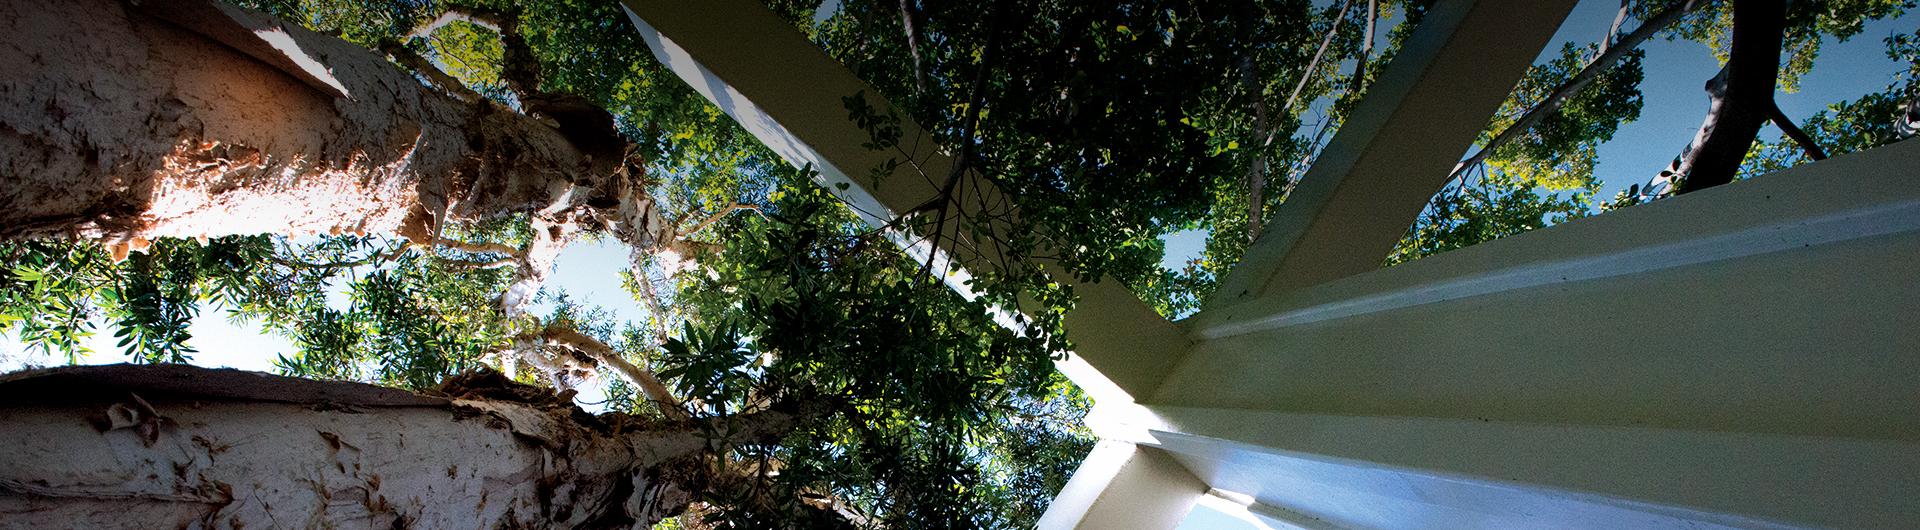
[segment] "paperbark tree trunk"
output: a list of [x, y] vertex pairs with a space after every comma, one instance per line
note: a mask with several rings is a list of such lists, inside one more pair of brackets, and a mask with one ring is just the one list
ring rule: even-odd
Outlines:
[[[260, 14], [211, 0], [78, 0], [53, 3], [0, 0], [0, 238], [75, 237], [101, 240], [118, 258], [152, 238], [269, 233], [371, 232], [398, 235], [420, 244], [450, 244], [438, 234], [448, 222], [529, 213], [533, 236], [527, 249], [491, 249], [511, 256], [516, 278], [500, 296], [499, 307], [508, 317], [519, 315], [541, 287], [561, 250], [582, 230], [603, 229], [644, 255], [675, 235], [644, 186], [609, 113], [568, 95], [533, 92], [538, 87], [520, 86], [523, 107], [541, 114], [536, 118], [475, 96], [411, 53], [398, 56], [437, 84], [428, 86], [373, 51]], [[511, 27], [501, 29], [522, 63], [533, 60]], [[521, 63], [509, 69], [537, 84], [536, 66]]]
[[51, 236], [96, 238], [111, 245], [140, 238], [258, 233], [382, 232], [428, 243], [446, 221], [530, 212], [568, 224], [609, 227], [631, 243], [648, 243], [661, 222], [651, 202], [634, 182], [639, 172], [622, 171], [626, 157], [603, 141], [580, 141], [583, 135], [487, 101], [465, 101], [429, 87], [373, 52], [251, 11], [204, 0], [78, 0], [58, 2], [0, 0], [0, 238]]
[[710, 475], [709, 447], [778, 435], [791, 427], [795, 414], [769, 411], [736, 417], [725, 427], [684, 421], [653, 423], [622, 415], [589, 416], [543, 389], [513, 383], [490, 371], [451, 379], [435, 396], [353, 383], [312, 381], [257, 373], [173, 365], [114, 365], [58, 368], [0, 375], [0, 528], [644, 528], [686, 509]]

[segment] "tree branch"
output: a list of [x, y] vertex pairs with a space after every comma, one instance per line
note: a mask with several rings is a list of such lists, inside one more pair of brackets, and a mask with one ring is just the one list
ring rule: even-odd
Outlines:
[[1252, 159], [1248, 176], [1248, 241], [1258, 240], [1263, 227], [1264, 188], [1267, 175], [1266, 142], [1270, 137], [1267, 111], [1262, 88], [1259, 84], [1252, 65], [1251, 55], [1241, 57], [1242, 82], [1251, 99], [1255, 113], [1254, 135], [1249, 147]]
[[277, 254], [268, 256], [267, 259], [271, 262], [293, 268], [312, 270], [327, 270], [363, 266], [396, 259], [408, 250], [407, 246], [402, 246], [383, 253], [375, 253], [356, 260], [347, 260], [319, 263], [315, 263], [282, 258]]
[[515, 247], [497, 243], [473, 243], [443, 238], [435, 239], [434, 244], [441, 248], [455, 250], [471, 254], [504, 254], [510, 256], [520, 256], [523, 252]]
[[679, 237], [684, 238], [697, 234], [726, 216], [734, 212], [742, 210], [750, 210], [765, 216], [759, 206], [755, 205], [740, 203], [733, 203], [696, 224], [692, 229], [677, 233]]
[[[964, 122], [960, 139], [960, 148], [947, 178], [938, 195], [903, 215], [926, 209], [929, 205], [937, 203], [935, 228], [930, 243], [936, 251], [930, 252], [923, 273], [934, 274], [932, 269], [934, 262], [939, 254], [939, 242], [943, 238], [950, 208], [958, 201], [955, 195], [960, 181], [971, 164], [977, 147], [975, 136], [985, 102], [986, 90], [986, 81], [992, 70], [992, 61], [997, 60], [1000, 41], [998, 35], [1006, 16], [1008, 0], [996, 1], [992, 13], [992, 19], [983, 52], [969, 90], [967, 117]], [[934, 282], [938, 282], [945, 275], [933, 275]]]
[[1633, 0], [1621, 0], [1621, 5], [1607, 32], [1600, 41], [1600, 46], [1596, 53], [1596, 56], [1605, 54], [1614, 44], [1621, 28], [1624, 22], [1628, 17], [1630, 13]]
[[662, 344], [666, 343], [668, 339], [666, 330], [668, 319], [663, 306], [652, 285], [652, 280], [648, 277], [643, 269], [636, 267], [632, 273], [640, 289], [643, 300], [657, 323], [653, 326], [656, 343]]
[[378, 48], [403, 66], [418, 73], [428, 80], [430, 84], [465, 102], [473, 102], [483, 100], [482, 96], [440, 69], [429, 60], [396, 41], [385, 41]]
[[1350, 81], [1349, 93], [1358, 93], [1364, 86], [1371, 59], [1378, 15], [1378, 0], [1368, 0], [1368, 9], [1366, 19], [1366, 25], [1359, 56], [1356, 61], [1353, 75]]
[[899, 0], [898, 4], [910, 55], [912, 59], [917, 93], [924, 95], [927, 90], [922, 56], [919, 49], [918, 34], [915, 23], [915, 16], [916, 10], [913, 5], [914, 0]]
[[1301, 76], [1286, 101], [1283, 112], [1290, 112], [1296, 103], [1299, 96], [1313, 76], [1328, 49], [1337, 35], [1344, 22], [1345, 14], [1351, 4], [1351, 0], [1342, 0], [1341, 5], [1333, 20], [1332, 24], [1315, 53], [1303, 71]]
[[1773, 106], [1785, 31], [1785, 8], [1782, 1], [1742, 1], [1733, 3], [1733, 28], [1726, 67], [1706, 85], [1712, 101], [1708, 115], [1674, 171], [1679, 181], [1674, 193], [1682, 194], [1732, 182]]
[[651, 371], [628, 362], [609, 346], [568, 326], [555, 324], [548, 327], [542, 334], [546, 340], [569, 347], [611, 367], [637, 385], [651, 402], [670, 419], [681, 420], [687, 419], [688, 415], [671, 392]]
[[451, 260], [451, 266], [463, 269], [495, 269], [519, 265], [520, 261], [517, 257], [510, 257], [489, 261], [473, 261]]
[[1910, 138], [1920, 133], [1920, 97], [1915, 97], [1905, 105], [1900, 116], [1895, 119], [1895, 130], [1900, 138]]
[[407, 34], [408, 38], [429, 38], [433, 33], [452, 22], [461, 21], [494, 30], [499, 36], [503, 49], [501, 78], [508, 88], [521, 98], [536, 97], [542, 94], [539, 90], [541, 74], [537, 58], [519, 31], [519, 13], [515, 11], [499, 10], [475, 6], [452, 6], [438, 16], [424, 24], [417, 26]]
[[1777, 102], [1770, 102], [1768, 116], [1773, 123], [1782, 130], [1785, 135], [1799, 145], [1806, 153], [1810, 159], [1817, 161], [1827, 158], [1826, 153], [1816, 141], [1796, 124], [1778, 107]]
[[1551, 93], [1472, 155], [1457, 165], [1449, 179], [1459, 179], [1466, 169], [1483, 163], [1494, 151], [1524, 134], [1563, 105], [1566, 100], [1599, 77], [1653, 35], [1680, 20], [1682, 16], [1700, 3], [1695, 0], [1682, 0], [1640, 25], [1636, 30], [1609, 46], [1603, 45], [1604, 52], [1595, 57], [1579, 72], [1554, 89]]

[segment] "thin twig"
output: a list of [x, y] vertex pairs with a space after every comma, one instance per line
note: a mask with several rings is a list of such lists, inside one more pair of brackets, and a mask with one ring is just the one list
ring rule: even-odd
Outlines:
[[1776, 102], [1769, 105], [1768, 119], [1781, 129], [1785, 135], [1799, 145], [1812, 160], [1817, 161], [1826, 159], [1827, 155], [1818, 142], [1793, 122], [1789, 117], [1785, 115]]

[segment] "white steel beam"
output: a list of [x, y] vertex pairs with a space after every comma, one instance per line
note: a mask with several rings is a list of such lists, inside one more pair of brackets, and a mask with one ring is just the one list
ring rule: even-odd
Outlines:
[[1438, 189], [1572, 9], [1575, 0], [1442, 0], [1435, 4], [1282, 205], [1236, 267], [1224, 277], [1206, 310], [1256, 297], [1266, 292], [1295, 289], [1377, 269]]
[[[1920, 142], [1903, 142], [1692, 194], [1568, 223], [1304, 289], [1276, 293], [1204, 314], [1187, 323], [1197, 346], [1131, 421], [1138, 440], [1168, 449], [1213, 486], [1238, 491], [1267, 486], [1259, 501], [1357, 527], [1394, 527], [1364, 514], [1445, 517], [1448, 526], [1562, 518], [1587, 523], [1565, 526], [1910, 527], [1920, 524], [1920, 209], [1920, 188], [1912, 185], [1913, 168], [1920, 167]], [[1620, 510], [1653, 514], [1636, 520]]]
[[1748, 181], [1538, 230], [1307, 289], [1281, 293], [1196, 318], [1189, 330], [1200, 343], [1148, 402], [1163, 405], [1248, 408], [1339, 414], [1474, 418], [1529, 422], [1604, 424], [1912, 440], [1920, 437], [1920, 258], [1920, 187], [1912, 186], [1913, 167], [1920, 167], [1920, 143], [1904, 142], [1767, 175]]
[[1186, 517], [1193, 505], [1205, 495], [1209, 487], [1161, 450], [1118, 441], [1101, 441], [1091, 452], [1036, 525], [1036, 530], [1172, 530]]
[[[902, 137], [899, 150], [872, 150], [870, 134], [850, 120], [842, 98], [861, 95], [882, 115], [894, 108], [884, 97], [806, 39], [797, 29], [752, 0], [623, 0], [629, 15], [662, 64], [667, 66], [779, 155], [796, 166], [811, 164], [820, 174], [819, 180], [877, 225], [938, 197], [954, 163], [919, 126], [901, 112]], [[1097, 400], [1124, 401], [1147, 394], [1190, 344], [1177, 329], [1115, 281], [1074, 282], [1056, 270], [1054, 276], [1072, 284], [1081, 301], [1065, 320], [1078, 350], [1061, 368]], [[930, 248], [922, 242], [902, 241], [916, 256], [943, 264], [950, 258], [960, 271], [948, 277], [949, 284], [967, 295], [965, 270], [991, 270], [1004, 260], [991, 240], [956, 248], [954, 242], [972, 238], [971, 228], [957, 211], [939, 248]], [[980, 219], [984, 209], [1006, 204], [993, 184], [978, 174], [967, 171], [958, 187], [967, 193], [959, 205], [969, 218]], [[1008, 232], [1006, 222], [981, 227], [994, 235]], [[898, 168], [874, 178], [874, 171], [897, 161]], [[1016, 213], [1001, 209], [993, 213], [1003, 218]]]
[[1424, 418], [1348, 416], [1221, 409], [1148, 406], [1160, 426], [1152, 431], [1151, 446], [1164, 449], [1212, 487], [1247, 492], [1259, 503], [1344, 528], [1785, 528], [1804, 527], [1911, 528], [1920, 502], [1920, 444], [1899, 441], [1664, 429]]

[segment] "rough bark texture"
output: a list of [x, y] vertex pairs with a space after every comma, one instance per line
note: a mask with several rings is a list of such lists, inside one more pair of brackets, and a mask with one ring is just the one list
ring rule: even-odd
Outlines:
[[435, 90], [368, 50], [242, 9], [202, 0], [82, 0], [51, 2], [0, 0], [0, 238], [79, 235], [112, 243], [140, 238], [272, 232], [313, 233], [336, 230], [386, 232], [426, 242], [445, 220], [540, 212], [564, 222], [606, 226], [644, 240], [657, 229], [658, 215], [621, 168], [621, 153], [576, 145], [563, 124], [546, 124], [487, 101], [467, 102]]
[[[310, 381], [256, 373], [172, 365], [49, 368], [0, 378], [0, 528], [643, 528], [685, 509], [702, 483], [711, 427], [684, 422], [650, 425], [623, 415], [589, 416], [544, 390], [511, 383], [495, 373], [475, 373], [449, 382], [438, 395], [421, 395], [354, 383]], [[787, 427], [792, 415], [764, 413], [736, 419], [735, 436], [764, 436]]]

